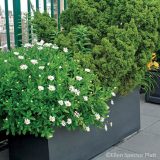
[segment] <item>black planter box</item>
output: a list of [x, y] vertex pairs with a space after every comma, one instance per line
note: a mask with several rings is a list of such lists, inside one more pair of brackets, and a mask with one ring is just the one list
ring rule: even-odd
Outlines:
[[140, 128], [140, 109], [139, 90], [137, 90], [124, 97], [117, 97], [115, 100], [115, 105], [111, 107], [110, 119], [113, 123], [113, 127], [109, 127], [107, 132], [103, 129], [99, 129], [92, 127], [90, 132], [86, 132], [77, 130], [73, 132], [68, 131], [65, 129], [57, 129], [53, 138], [49, 140], [42, 138], [36, 138], [33, 136], [17, 136], [9, 138], [9, 154], [10, 160], [88, 160], [92, 158], [114, 145], [121, 141], [126, 137], [139, 130]]
[[146, 102], [148, 102], [160, 104], [160, 70], [159, 72], [159, 76], [155, 76], [154, 78], [155, 78], [157, 84], [155, 85], [155, 89], [153, 91], [146, 93], [145, 98]]
[[[0, 131], [0, 152], [6, 149], [7, 147], [8, 149], [8, 137], [6, 136], [6, 132], [4, 131]], [[1, 156], [0, 159], [1, 160]]]

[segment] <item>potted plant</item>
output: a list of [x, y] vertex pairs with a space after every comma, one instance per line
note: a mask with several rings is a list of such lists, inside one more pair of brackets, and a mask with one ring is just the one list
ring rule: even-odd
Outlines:
[[[19, 160], [63, 159], [68, 160], [81, 158], [82, 159], [87, 159], [102, 151], [116, 143], [125, 137], [139, 129], [139, 107], [138, 92], [134, 92], [129, 95], [127, 99], [122, 97], [115, 100], [115, 107], [110, 111], [111, 118], [109, 118], [109, 107], [106, 103], [110, 98], [115, 96], [116, 88], [110, 88], [104, 90], [93, 71], [88, 68], [82, 68], [70, 55], [70, 53], [67, 48], [59, 49], [59, 47], [50, 43], [44, 43], [43, 41], [35, 43], [37, 45], [26, 44], [24, 47], [12, 50], [7, 53], [1, 51], [0, 62], [3, 67], [0, 72], [1, 76], [0, 82], [1, 84], [1, 103], [0, 117], [1, 121], [1, 130], [6, 131], [9, 136], [9, 152], [10, 160], [21, 159]], [[97, 129], [93, 126], [99, 127], [104, 129]], [[123, 105], [128, 102], [131, 105]], [[126, 127], [128, 120], [130, 125]], [[113, 124], [116, 126], [111, 129]], [[81, 152], [77, 151], [81, 148]], [[136, 102], [134, 98], [138, 99]], [[112, 106], [114, 102], [112, 99]], [[105, 132], [109, 129], [109, 132]], [[135, 122], [135, 117], [137, 118]], [[81, 129], [85, 131], [80, 131]]]
[[[48, 139], [40, 138], [37, 133], [37, 138], [29, 135], [10, 137], [9, 142], [10, 154], [10, 158], [14, 159], [31, 160], [51, 159], [68, 160], [86, 160], [91, 158], [122, 140], [122, 139], [139, 130], [140, 126], [140, 115], [139, 90], [134, 90], [137, 86], [145, 83], [144, 80], [145, 74], [147, 70], [146, 64], [150, 61], [151, 54], [155, 49], [158, 43], [159, 33], [158, 28], [160, 14], [159, 9], [159, 1], [149, 1], [145, 0], [135, 1], [120, 0], [114, 1], [103, 0], [99, 1], [93, 0], [71, 0], [69, 3], [68, 8], [62, 15], [61, 19], [62, 21], [63, 31], [52, 37], [48, 35], [48, 41], [53, 42], [58, 44], [58, 47], [54, 45], [50, 44], [53, 48], [59, 48], [60, 50], [64, 50], [66, 56], [70, 58], [69, 60], [61, 58], [58, 60], [52, 59], [54, 60], [51, 66], [56, 64], [56, 61], [59, 61], [63, 60], [62, 64], [65, 62], [69, 64], [73, 62], [80, 68], [86, 69], [87, 72], [91, 70], [99, 78], [94, 82], [94, 86], [100, 85], [105, 91], [105, 98], [109, 105], [114, 105], [110, 110], [110, 117], [104, 121], [108, 125], [103, 125], [106, 130], [102, 130], [92, 127], [90, 132], [88, 133], [77, 130], [70, 132], [62, 128], [56, 130], [53, 138]], [[42, 55], [46, 54], [45, 45], [43, 45], [39, 48]], [[119, 96], [110, 101], [111, 96], [115, 96], [114, 91], [115, 86]], [[34, 46], [31, 50], [32, 54], [30, 55], [37, 55], [37, 50]], [[37, 32], [38, 38], [42, 40], [44, 35]], [[90, 120], [90, 116], [87, 109], [85, 113]], [[70, 71], [67, 75], [66, 79], [71, 78]], [[98, 107], [98, 111], [104, 107]], [[95, 98], [94, 101], [99, 100], [99, 98]], [[50, 49], [48, 53], [52, 53]], [[99, 115], [95, 115], [99, 119]], [[81, 128], [78, 124], [77, 128]], [[35, 49], [33, 53], [32, 49]], [[89, 131], [90, 129], [85, 127]]]
[[[24, 158], [19, 158], [20, 154], [16, 155], [14, 144], [19, 146], [23, 143], [18, 143], [18, 139], [29, 138], [27, 141], [29, 145], [34, 143], [34, 140], [40, 139], [33, 150], [33, 152], [40, 151], [35, 148], [39, 148], [45, 141], [44, 148], [50, 141], [46, 139], [52, 138], [54, 131], [65, 127], [69, 130], [74, 130], [77, 128], [82, 129], [88, 132], [90, 131], [90, 126], [95, 125], [104, 128], [104, 121], [108, 116], [109, 112], [109, 108], [105, 101], [112, 96], [114, 89], [109, 89], [106, 91], [101, 87], [96, 75], [88, 68], [83, 68], [74, 61], [69, 55], [68, 49], [59, 50], [58, 46], [47, 43], [43, 44], [43, 40], [34, 46], [30, 44], [26, 44], [25, 47], [15, 49], [6, 53], [1, 51], [0, 60], [2, 68], [0, 74], [1, 77], [0, 82], [1, 86], [0, 91], [0, 95], [1, 99], [0, 103], [1, 107], [0, 112], [1, 130], [5, 130], [7, 134], [11, 136], [9, 140], [10, 150], [10, 159], [26, 159]], [[35, 157], [31, 153], [27, 156], [31, 156], [35, 159], [40, 159], [40, 157]], [[17, 150], [25, 149], [27, 145], [27, 142], [23, 149], [17, 146]], [[24, 155], [26, 158], [31, 160], [32, 159]], [[36, 137], [46, 137], [44, 138], [34, 138]], [[64, 128], [62, 131], [62, 137]], [[43, 159], [47, 159], [47, 156]]]
[[154, 83], [152, 89], [146, 93], [145, 98], [146, 102], [151, 102], [160, 104], [160, 72], [159, 57], [157, 56], [159, 53], [160, 52], [156, 53], [158, 54], [154, 53], [153, 52], [152, 59], [148, 64], [149, 76], [150, 76], [154, 79]]

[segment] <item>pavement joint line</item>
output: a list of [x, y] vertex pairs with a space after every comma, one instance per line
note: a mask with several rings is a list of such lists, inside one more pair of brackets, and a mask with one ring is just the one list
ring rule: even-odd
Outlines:
[[[156, 120], [158, 121], [154, 122], [150, 125], [144, 128], [140, 128], [140, 131], [143, 131], [148, 128], [159, 122], [160, 122], [160, 120]], [[149, 116], [148, 115], [148, 117], [149, 117]]]

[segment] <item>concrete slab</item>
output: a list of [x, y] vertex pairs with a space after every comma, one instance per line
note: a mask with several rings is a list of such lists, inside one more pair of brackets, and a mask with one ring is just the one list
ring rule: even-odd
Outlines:
[[142, 115], [141, 116], [141, 130], [145, 130], [144, 129], [149, 127], [153, 125], [160, 120], [158, 119], [160, 118], [150, 116]]
[[[141, 131], [143, 132], [141, 132], [128, 140], [123, 143], [117, 146], [123, 149], [129, 150], [133, 152], [151, 155], [152, 156], [158, 158], [156, 159], [160, 159], [160, 136], [158, 135], [156, 135], [148, 133]], [[148, 158], [150, 157], [145, 157]]]

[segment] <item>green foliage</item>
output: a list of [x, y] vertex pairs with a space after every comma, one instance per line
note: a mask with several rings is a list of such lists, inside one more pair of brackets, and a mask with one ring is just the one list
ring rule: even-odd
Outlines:
[[99, 77], [102, 83], [107, 87], [112, 87], [117, 86], [120, 93], [125, 94], [143, 82], [147, 69], [146, 64], [150, 61], [151, 53], [157, 49], [159, 40], [160, 8], [160, 0], [137, 0], [139, 1], [131, 0], [130, 1], [126, 0], [70, 0], [68, 9], [62, 13], [61, 21], [65, 31], [70, 35], [71, 28], [76, 27], [80, 24], [90, 29], [90, 31], [88, 31], [91, 44], [91, 51], [94, 60], [91, 62], [95, 64], [96, 69], [95, 70]]
[[65, 47], [72, 49], [72, 51], [77, 52], [84, 52], [82, 53], [90, 52], [92, 47], [91, 40], [90, 42], [90, 37], [89, 28], [85, 27], [87, 26], [80, 25], [75, 26], [77, 27], [72, 27], [69, 33], [70, 34], [65, 34], [65, 32], [58, 33], [60, 34], [56, 37], [54, 42], [59, 45]]
[[96, 75], [88, 68], [83, 68], [74, 60], [70, 56], [70, 52], [65, 48], [62, 50], [57, 46], [50, 43], [43, 44], [43, 40], [35, 45], [27, 44], [24, 47], [12, 50], [7, 53], [1, 51], [0, 56], [0, 62], [1, 66], [0, 75], [0, 120], [1, 124], [0, 129], [6, 130], [8, 134], [31, 134], [36, 136], [40, 136], [48, 138], [52, 137], [53, 133], [57, 127], [65, 127], [70, 130], [81, 128], [87, 131], [91, 129], [87, 126], [94, 125], [99, 127], [103, 127], [103, 123], [109, 112], [109, 108], [105, 101], [112, 97], [114, 89], [109, 89], [106, 91], [101, 87]]
[[57, 24], [55, 19], [50, 17], [48, 13], [44, 12], [45, 13], [35, 12], [34, 15], [33, 20], [31, 22], [33, 26], [33, 31], [36, 35], [38, 40], [45, 40], [43, 41], [48, 42], [52, 43], [53, 42], [55, 37], [57, 33]]

